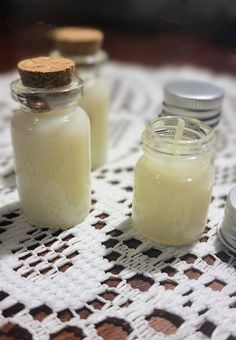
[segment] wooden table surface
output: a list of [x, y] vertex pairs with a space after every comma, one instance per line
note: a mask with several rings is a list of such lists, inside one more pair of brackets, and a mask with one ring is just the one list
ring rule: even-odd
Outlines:
[[[236, 47], [232, 47], [220, 45], [215, 39], [201, 36], [182, 34], [127, 31], [105, 29], [105, 42], [104, 47], [108, 52], [111, 59], [125, 62], [142, 64], [148, 66], [163, 66], [169, 64], [185, 65], [188, 64], [202, 66], [218, 72], [236, 73]], [[0, 72], [4, 72], [14, 68], [19, 60], [33, 56], [46, 55], [52, 48], [50, 42], [45, 39], [45, 33], [49, 27], [39, 23], [31, 27], [8, 33], [0, 32], [1, 49], [0, 58]]]

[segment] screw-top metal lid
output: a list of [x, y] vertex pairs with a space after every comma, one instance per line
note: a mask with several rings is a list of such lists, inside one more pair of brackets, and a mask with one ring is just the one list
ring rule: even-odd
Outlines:
[[224, 95], [224, 93], [222, 89], [210, 83], [198, 81], [181, 80], [179, 81], [174, 81], [167, 84], [164, 89], [164, 101], [166, 105], [171, 106], [182, 109], [197, 110], [208, 110], [221, 109], [222, 102]]
[[218, 234], [219, 238], [224, 245], [232, 251], [236, 253], [236, 186], [234, 186], [227, 197], [226, 205], [224, 215], [223, 221], [219, 224], [218, 229]]

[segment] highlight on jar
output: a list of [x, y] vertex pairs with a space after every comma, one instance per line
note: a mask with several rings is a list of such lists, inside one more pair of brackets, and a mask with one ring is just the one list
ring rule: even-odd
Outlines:
[[191, 243], [199, 238], [207, 220], [208, 209], [211, 201], [211, 197], [214, 180], [214, 170], [213, 166], [215, 143], [215, 134], [212, 128], [198, 120], [184, 117], [172, 117], [168, 116], [155, 119], [148, 124], [142, 135], [142, 142], [143, 156], [138, 160], [135, 170], [135, 180], [132, 217], [132, 225], [144, 236], [161, 244], [168, 245], [182, 245]]
[[86, 111], [90, 119], [91, 129], [91, 164], [92, 170], [96, 169], [104, 164], [107, 158], [108, 144], [108, 126], [109, 104], [109, 95], [108, 86], [105, 79], [102, 74], [102, 68], [107, 60], [107, 53], [101, 49], [104, 37], [103, 32], [97, 29], [77, 27], [63, 27], [52, 30], [49, 34], [50, 39], [55, 43], [56, 50], [51, 53], [54, 55], [68, 57], [74, 60], [76, 65], [76, 73], [84, 82], [84, 87], [82, 97], [78, 100], [78, 105]]
[[90, 192], [90, 126], [88, 117], [84, 110], [77, 105], [83, 86], [83, 82], [74, 77], [74, 63], [71, 59], [60, 58], [40, 57], [21, 61], [18, 65], [18, 69], [21, 78], [13, 82], [11, 86], [12, 96], [21, 105], [11, 120], [11, 128], [17, 183], [20, 200], [20, 204], [26, 219], [30, 223], [40, 227], [59, 228], [57, 227], [67, 228], [79, 223], [86, 217], [89, 212], [91, 203]]

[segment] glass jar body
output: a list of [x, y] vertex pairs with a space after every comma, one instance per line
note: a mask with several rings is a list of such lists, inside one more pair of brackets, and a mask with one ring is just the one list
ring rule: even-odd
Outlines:
[[64, 227], [70, 227], [82, 221], [88, 213], [90, 208], [90, 129], [88, 117], [84, 111], [75, 105], [63, 110], [58, 108], [51, 111], [37, 113], [22, 109], [18, 110], [12, 119], [11, 128], [13, 146], [18, 188], [20, 199], [22, 209], [27, 220], [31, 223], [41, 227], [49, 227], [53, 228]]
[[93, 170], [101, 166], [105, 163], [107, 158], [108, 142], [108, 123], [109, 101], [108, 87], [105, 79], [98, 75], [92, 73], [88, 76], [86, 73], [80, 72], [79, 75], [83, 79], [84, 83], [84, 88], [82, 97], [78, 100], [78, 105], [84, 109], [88, 115], [90, 120], [91, 130], [91, 166]]
[[[206, 222], [208, 210], [210, 203], [214, 177], [213, 158], [214, 154], [215, 134], [211, 128], [197, 120], [184, 117], [180, 118], [170, 117], [157, 118], [149, 124], [143, 134], [142, 141], [144, 154], [137, 163], [135, 170], [135, 182], [132, 217], [134, 227], [145, 236], [162, 244], [169, 245], [181, 245], [190, 243], [198, 239]], [[179, 136], [180, 126], [182, 126], [182, 131]]]
[[214, 177], [214, 171], [211, 162], [206, 159], [202, 162], [197, 159], [188, 161], [184, 164], [174, 164], [162, 159], [157, 160], [149, 155], [144, 155], [137, 163], [135, 171], [135, 187], [133, 207], [133, 220], [135, 228], [145, 236], [159, 243], [167, 245], [179, 245], [191, 243], [199, 237], [206, 223], [208, 208], [211, 200], [211, 196]]
[[102, 74], [102, 67], [106, 64], [108, 57], [107, 53], [105, 51], [101, 50], [94, 54], [90, 55], [64, 55], [60, 50], [56, 50], [51, 53], [52, 56], [57, 56], [68, 57], [75, 61], [76, 67], [76, 76], [84, 81], [82, 96], [78, 99], [78, 105], [83, 108], [89, 117], [91, 134], [91, 169], [94, 170], [101, 166], [106, 162], [108, 150], [108, 130], [109, 108], [109, 89], [106, 80]]

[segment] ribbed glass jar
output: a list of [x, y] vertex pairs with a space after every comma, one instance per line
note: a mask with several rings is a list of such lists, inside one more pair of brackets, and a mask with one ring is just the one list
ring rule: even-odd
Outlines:
[[142, 146], [144, 154], [139, 160], [136, 165], [135, 172], [135, 183], [132, 218], [134, 227], [145, 236], [162, 244], [169, 245], [180, 245], [190, 243], [199, 237], [207, 219], [208, 208], [210, 203], [214, 177], [213, 161], [215, 137], [214, 133], [210, 127], [197, 120], [188, 118], [181, 118], [185, 124], [182, 137], [178, 142], [174, 141], [179, 118], [171, 117], [163, 117], [152, 121], [148, 124], [142, 136]]

